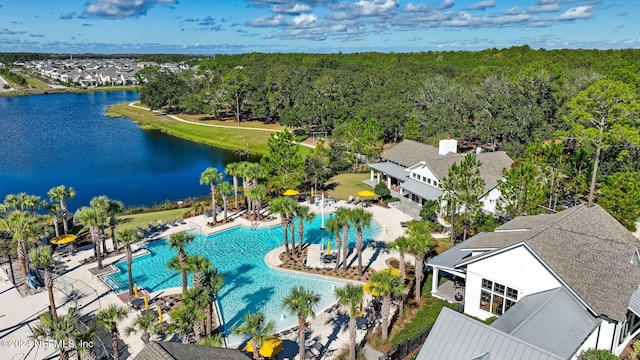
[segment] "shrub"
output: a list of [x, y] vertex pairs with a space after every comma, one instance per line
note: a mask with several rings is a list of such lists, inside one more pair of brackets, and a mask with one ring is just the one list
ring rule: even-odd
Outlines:
[[612, 351], [606, 350], [588, 349], [582, 356], [582, 360], [618, 360], [620, 359], [611, 352]]
[[423, 204], [422, 208], [419, 215], [423, 220], [431, 222], [436, 222], [437, 224], [437, 202], [433, 200], [426, 200]]
[[390, 191], [382, 181], [375, 185], [374, 189], [374, 193], [380, 197], [382, 200], [390, 195]]
[[485, 320], [484, 319], [484, 324], [488, 325], [492, 324], [496, 319], [497, 321], [497, 317], [495, 316], [491, 316], [493, 317], [490, 317]]

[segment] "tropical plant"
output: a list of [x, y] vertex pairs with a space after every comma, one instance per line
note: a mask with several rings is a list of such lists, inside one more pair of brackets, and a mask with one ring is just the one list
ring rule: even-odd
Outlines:
[[217, 224], [216, 193], [216, 182], [222, 179], [222, 174], [220, 174], [216, 168], [210, 167], [201, 172], [200, 183], [202, 185], [209, 185], [211, 192], [212, 207], [213, 219], [213, 224]]
[[336, 270], [340, 267], [341, 244], [341, 236], [340, 234], [342, 230], [342, 225], [338, 217], [332, 217], [326, 221], [326, 228], [329, 232], [335, 236], [336, 244], [336, 263], [335, 268]]
[[349, 316], [349, 338], [350, 342], [349, 349], [349, 360], [356, 360], [356, 320], [362, 305], [364, 295], [363, 290], [363, 286], [355, 284], [348, 284], [343, 287], [337, 288], [334, 290], [338, 303], [339, 304], [347, 309]]
[[202, 316], [202, 311], [191, 306], [187, 306], [185, 302], [185, 305], [175, 307], [171, 310], [170, 315], [171, 321], [167, 330], [171, 333], [174, 333], [180, 336], [182, 343], [189, 344], [189, 337], [193, 332], [194, 328], [199, 320]]
[[187, 272], [186, 263], [188, 255], [185, 251], [185, 247], [195, 239], [195, 235], [183, 231], [170, 235], [169, 239], [169, 243], [170, 247], [178, 251], [177, 256], [170, 260], [169, 264], [167, 266], [172, 270], [177, 271], [181, 273], [182, 289], [183, 293], [187, 288]]
[[310, 211], [309, 207], [305, 206], [297, 206], [295, 212], [298, 218], [298, 225], [299, 245], [297, 253], [302, 253], [302, 251], [304, 240], [304, 222], [309, 223], [313, 221], [315, 217], [315, 213]]
[[81, 355], [86, 354], [89, 360], [94, 360], [98, 358], [95, 352], [95, 340], [97, 336], [97, 330], [95, 325], [92, 325], [76, 332], [74, 338], [74, 345], [77, 352]]
[[218, 189], [216, 190], [220, 193], [223, 203], [224, 223], [227, 223], [228, 219], [227, 214], [228, 216], [228, 196], [233, 190], [232, 186], [228, 183], [228, 182], [224, 181], [218, 184]]
[[291, 289], [290, 293], [283, 300], [283, 307], [289, 312], [297, 316], [298, 320], [298, 334], [299, 354], [303, 355], [305, 352], [305, 331], [307, 328], [306, 320], [308, 316], [315, 317], [314, 309], [320, 301], [320, 295], [301, 286], [298, 286]]
[[408, 251], [414, 255], [415, 259], [415, 302], [419, 301], [421, 297], [421, 291], [424, 269], [424, 259], [427, 253], [433, 249], [436, 245], [436, 242], [430, 232], [429, 223], [424, 221], [413, 220], [407, 223], [408, 245]]
[[394, 241], [386, 245], [389, 249], [399, 251], [399, 267], [400, 277], [404, 280], [406, 273], [405, 254], [409, 249], [409, 243], [408, 239], [404, 236], [400, 236]]
[[265, 186], [261, 184], [258, 184], [253, 186], [246, 191], [246, 196], [250, 199], [252, 204], [251, 208], [253, 209], [250, 216], [252, 220], [260, 220], [260, 210], [262, 206], [262, 201], [267, 198], [267, 192]]
[[65, 360], [69, 358], [68, 353], [69, 348], [68, 347], [77, 334], [78, 330], [77, 326], [79, 321], [79, 315], [77, 309], [71, 309], [66, 315], [58, 317], [53, 317], [51, 313], [43, 313], [39, 318], [40, 321], [31, 329], [32, 331], [31, 339], [40, 341], [48, 339], [54, 341], [56, 349], [59, 351], [59, 357], [61, 360]]
[[259, 353], [263, 343], [269, 338], [273, 336], [275, 329], [275, 325], [273, 321], [265, 322], [265, 318], [264, 314], [259, 312], [254, 314], [250, 313], [246, 313], [244, 317], [244, 321], [242, 325], [234, 329], [233, 328], [233, 333], [251, 337], [250, 341], [252, 342], [253, 352], [253, 359], [258, 360], [261, 358], [260, 353]]
[[60, 212], [60, 208], [59, 204], [53, 203], [46, 206], [47, 211], [48, 211], [52, 218], [52, 223], [54, 227], [55, 235], [56, 237], [60, 235], [58, 219], [58, 216]]
[[217, 295], [224, 284], [224, 274], [219, 273], [216, 268], [211, 268], [204, 271], [202, 285], [206, 290], [206, 292], [209, 296], [209, 303], [205, 309], [206, 321], [205, 325], [207, 335], [209, 335], [213, 332], [212, 326], [213, 318], [218, 318], [217, 309]]
[[276, 213], [280, 218], [284, 236], [284, 240], [285, 250], [289, 258], [292, 259], [292, 255], [289, 247], [288, 234], [289, 219], [292, 217], [295, 210], [296, 204], [295, 200], [289, 197], [279, 197], [272, 200], [270, 205], [270, 209], [272, 213]]
[[113, 354], [114, 359], [119, 359], [119, 335], [118, 324], [127, 317], [128, 309], [125, 307], [121, 307], [111, 303], [107, 308], [98, 311], [96, 318], [98, 324], [108, 331], [111, 335]]
[[196, 341], [196, 345], [201, 345], [213, 347], [223, 347], [222, 336], [221, 334], [216, 334], [214, 335], [210, 335], [202, 338]]
[[[348, 250], [349, 236], [348, 238], [349, 230], [350, 218], [352, 213], [350, 209], [342, 207], [336, 210], [334, 214], [339, 224], [341, 224], [343, 233], [342, 238], [342, 270], [346, 271], [348, 266], [347, 262]], [[340, 249], [335, 249], [338, 251]]]
[[98, 263], [98, 268], [101, 269], [103, 268], [101, 251], [100, 252], [99, 236], [98, 232], [100, 227], [105, 223], [106, 219], [106, 214], [99, 209], [94, 207], [84, 207], [80, 209], [78, 216], [78, 220], [83, 224], [89, 226], [94, 249]]
[[188, 272], [194, 274], [193, 282], [193, 286], [201, 286], [204, 279], [204, 272], [214, 267], [206, 256], [200, 255], [187, 256], [186, 267]]
[[63, 228], [66, 235], [69, 231], [67, 217], [68, 216], [67, 199], [71, 199], [76, 196], [76, 192], [73, 187], [67, 187], [64, 185], [60, 185], [52, 188], [47, 192], [51, 202], [56, 201], [60, 203], [60, 209], [61, 215], [63, 222]]
[[207, 289], [201, 286], [195, 286], [186, 290], [182, 295], [182, 299], [185, 307], [193, 309], [193, 310], [197, 315], [193, 325], [193, 333], [194, 331], [196, 341], [201, 338], [204, 331], [203, 320], [205, 320], [205, 315], [204, 310], [210, 303], [210, 294], [207, 293]]
[[51, 273], [52, 259], [52, 251], [50, 246], [33, 247], [29, 253], [29, 258], [33, 267], [44, 269], [44, 281], [47, 289], [51, 315], [52, 313], [53, 318], [58, 318], [53, 291], [53, 278]]
[[13, 238], [17, 244], [17, 257], [22, 271], [25, 277], [29, 276], [28, 267], [29, 269], [28, 258], [28, 242], [37, 237], [39, 227], [35, 219], [27, 212], [17, 210], [8, 214], [8, 216], [3, 221], [3, 227], [11, 233]]
[[238, 177], [242, 174], [240, 162], [234, 162], [226, 164], [225, 172], [228, 176], [232, 176], [233, 182], [233, 187], [235, 202], [235, 207], [237, 210], [238, 206]]
[[404, 291], [403, 283], [400, 277], [395, 275], [389, 270], [384, 270], [372, 273], [370, 277], [370, 291], [383, 298], [381, 311], [382, 321], [382, 336], [384, 340], [388, 340], [389, 330], [389, 322], [391, 302], [393, 298], [401, 295]]
[[363, 229], [371, 226], [373, 214], [367, 211], [362, 208], [357, 208], [352, 210], [350, 217], [350, 221], [352, 226], [356, 228], [356, 248], [358, 256], [358, 272], [361, 277], [363, 275], [362, 256], [362, 252], [364, 244], [363, 241]]
[[136, 318], [131, 326], [125, 329], [125, 335], [128, 336], [140, 333], [141, 335], [141, 340], [146, 344], [148, 343], [155, 328], [158, 319], [153, 312], [147, 312], [142, 315], [137, 317]]
[[118, 232], [117, 241], [122, 244], [125, 248], [129, 287], [129, 297], [133, 296], [133, 282], [132, 265], [133, 261], [132, 254], [131, 244], [140, 240], [141, 238], [137, 231], [132, 228], [127, 228], [129, 229], [124, 229]]
[[116, 228], [119, 221], [118, 216], [123, 213], [124, 209], [124, 205], [121, 201], [109, 199], [109, 204], [106, 213], [108, 217], [108, 222], [111, 232], [112, 240], [114, 248], [114, 252], [119, 250], [118, 245], [120, 243], [117, 239], [116, 234]]

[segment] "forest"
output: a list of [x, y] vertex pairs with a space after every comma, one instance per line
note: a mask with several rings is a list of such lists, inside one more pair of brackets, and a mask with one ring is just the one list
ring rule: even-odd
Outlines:
[[[492, 49], [476, 52], [370, 53], [340, 54], [261, 54], [220, 55], [200, 62], [197, 72], [164, 73], [152, 68], [144, 69], [149, 81], [140, 87], [140, 99], [153, 109], [169, 107], [179, 112], [232, 118], [236, 121], [253, 121], [278, 122], [301, 133], [326, 132], [332, 139], [332, 151], [342, 154], [361, 154], [375, 162], [385, 144], [411, 139], [435, 145], [439, 139], [449, 136], [457, 139], [463, 152], [480, 146], [484, 151], [504, 151], [515, 160], [513, 174], [504, 174], [514, 189], [535, 183], [544, 188], [536, 195], [528, 194], [533, 207], [508, 210], [509, 217], [538, 212], [542, 206], [554, 209], [560, 204], [595, 201], [608, 204], [607, 209], [630, 229], [640, 213], [640, 204], [640, 189], [635, 179], [639, 179], [638, 92], [640, 88], [640, 50], [534, 50], [525, 45], [506, 49]], [[333, 154], [332, 173], [357, 164], [359, 158]], [[628, 203], [621, 206], [619, 198], [622, 193]]]

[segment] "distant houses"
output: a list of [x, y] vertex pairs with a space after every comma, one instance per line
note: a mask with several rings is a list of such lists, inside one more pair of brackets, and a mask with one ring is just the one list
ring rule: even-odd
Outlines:
[[478, 234], [428, 261], [433, 273], [432, 295], [454, 302], [451, 293], [456, 290], [458, 300], [463, 297], [465, 314], [483, 320], [494, 316], [498, 318], [490, 326], [444, 308], [432, 329], [417, 359], [490, 359], [494, 360], [523, 358], [524, 353], [532, 359], [576, 359], [589, 348], [607, 349], [618, 355], [631, 340], [640, 333], [640, 256], [637, 239], [603, 209], [596, 205], [591, 208], [581, 205], [553, 214], [518, 217], [497, 228], [494, 232]]
[[[369, 164], [371, 171], [371, 181], [378, 182], [383, 181], [389, 189], [399, 192], [403, 196], [419, 205], [423, 204], [425, 200], [436, 200], [442, 193], [442, 181], [453, 164], [462, 161], [465, 155], [457, 152], [457, 141], [452, 139], [441, 140], [438, 148], [410, 140], [403, 141], [382, 155], [382, 162]], [[481, 164], [480, 173], [485, 182], [485, 193], [478, 199], [482, 202], [484, 211], [496, 214], [496, 202], [500, 195], [497, 185], [502, 176], [502, 170], [510, 167], [513, 161], [504, 151], [495, 152], [480, 152], [476, 155]]]

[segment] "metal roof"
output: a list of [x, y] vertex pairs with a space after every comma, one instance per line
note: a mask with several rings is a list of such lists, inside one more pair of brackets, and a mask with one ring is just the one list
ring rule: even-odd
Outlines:
[[472, 254], [472, 250], [463, 249], [475, 241], [476, 237], [472, 237], [463, 242], [458, 244], [444, 252], [428, 260], [427, 264], [430, 266], [433, 266], [441, 268], [452, 269], [452, 270], [456, 269], [456, 264], [464, 259], [468, 257]]
[[432, 200], [436, 200], [442, 194], [442, 190], [429, 185], [425, 184], [413, 179], [407, 178], [399, 187], [403, 189], [419, 196], [425, 199]]
[[418, 360], [484, 359], [499, 360], [558, 360], [562, 358], [545, 350], [525, 342], [519, 339], [445, 307], [441, 311], [430, 333], [416, 358]]
[[381, 163], [375, 163], [369, 164], [369, 167], [375, 170], [389, 175], [393, 177], [404, 181], [404, 180], [408, 178], [409, 172], [404, 170], [406, 169], [399, 165], [389, 162], [383, 162]]
[[640, 316], [640, 288], [634, 291], [630, 300], [628, 308], [632, 311], [638, 316]]
[[572, 357], [584, 341], [594, 330], [600, 322], [582, 306], [569, 291], [562, 287], [526, 296], [521, 299], [490, 326], [524, 341], [567, 359]]

